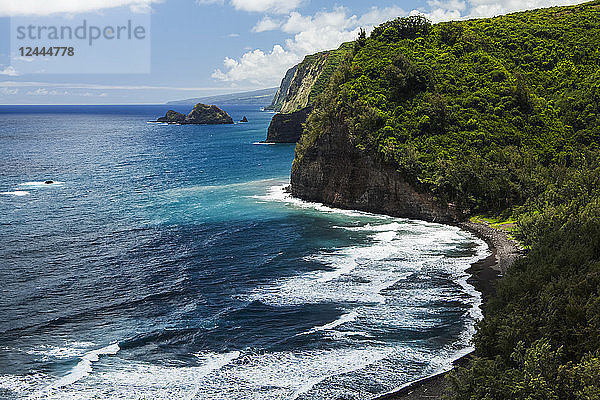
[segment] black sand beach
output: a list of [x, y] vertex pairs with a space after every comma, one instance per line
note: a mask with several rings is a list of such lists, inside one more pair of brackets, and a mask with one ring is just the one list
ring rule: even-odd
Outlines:
[[[522, 251], [516, 242], [508, 238], [506, 231], [493, 228], [484, 222], [464, 222], [458, 225], [463, 229], [471, 232], [488, 244], [491, 255], [474, 263], [468, 271], [473, 276], [467, 281], [482, 293], [484, 309], [486, 301], [495, 293], [495, 283], [520, 256]], [[446, 379], [447, 371], [418, 381], [396, 392], [384, 395], [375, 400], [423, 400], [442, 399], [446, 391]], [[454, 367], [466, 364], [470, 357], [470, 353], [454, 362]]]

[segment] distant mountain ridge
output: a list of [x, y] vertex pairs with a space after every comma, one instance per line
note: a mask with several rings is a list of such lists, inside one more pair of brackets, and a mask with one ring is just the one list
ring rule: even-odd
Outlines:
[[193, 98], [168, 102], [165, 104], [174, 105], [194, 105], [198, 103], [224, 105], [245, 105], [268, 106], [272, 101], [279, 88], [270, 88], [253, 91], [241, 92], [221, 95]]

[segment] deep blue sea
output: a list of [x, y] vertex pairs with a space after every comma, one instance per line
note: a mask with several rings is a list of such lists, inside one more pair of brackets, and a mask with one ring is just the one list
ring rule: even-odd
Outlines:
[[165, 113], [169, 106], [0, 106], [0, 399], [369, 399], [446, 368], [452, 360], [469, 351], [475, 320], [480, 317], [480, 296], [466, 281], [469, 264], [487, 255], [486, 244], [456, 227], [333, 209], [292, 199], [285, 192], [294, 152], [294, 145], [260, 145], [272, 115], [252, 107], [224, 107], [236, 121], [246, 115], [251, 123], [226, 126], [182, 126], [147, 123]]

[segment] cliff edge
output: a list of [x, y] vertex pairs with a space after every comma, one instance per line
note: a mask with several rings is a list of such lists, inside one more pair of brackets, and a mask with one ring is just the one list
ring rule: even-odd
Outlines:
[[345, 128], [340, 124], [336, 130], [320, 136], [314, 143], [304, 150], [301, 157], [296, 156], [293, 164], [291, 176], [291, 192], [293, 196], [304, 200], [318, 202], [338, 208], [359, 210], [369, 212], [386, 214], [392, 216], [418, 219], [441, 223], [454, 223], [463, 220], [463, 214], [449, 205], [443, 206], [430, 194], [417, 192], [402, 176], [394, 166], [375, 161], [352, 143]]
[[294, 143], [298, 141], [303, 131], [303, 126], [311, 109], [312, 102], [326, 87], [331, 75], [351, 48], [351, 44], [346, 43], [337, 49], [306, 56], [302, 62], [288, 70], [270, 106], [264, 109], [279, 112], [274, 117], [268, 129], [267, 143]]

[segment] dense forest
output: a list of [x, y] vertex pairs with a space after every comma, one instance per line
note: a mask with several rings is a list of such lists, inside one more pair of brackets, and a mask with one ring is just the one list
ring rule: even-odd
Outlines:
[[600, 399], [600, 0], [581, 5], [535, 10], [488, 19], [432, 24], [422, 17], [400, 18], [377, 27], [368, 38], [362, 33], [329, 80], [329, 87], [316, 98], [296, 154], [295, 164], [302, 161], [302, 154], [320, 136], [342, 125], [355, 146], [379, 162], [395, 166], [417, 190], [432, 192], [441, 203], [452, 203], [468, 214], [482, 214], [518, 221], [513, 234], [530, 250], [498, 284], [497, 296], [488, 303], [475, 337], [476, 356], [468, 367], [458, 369], [450, 376], [453, 399]]

